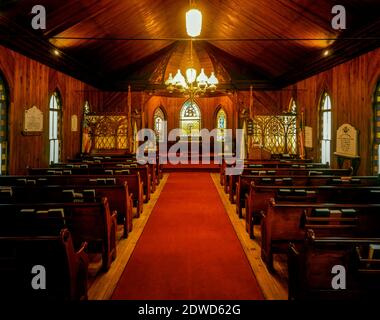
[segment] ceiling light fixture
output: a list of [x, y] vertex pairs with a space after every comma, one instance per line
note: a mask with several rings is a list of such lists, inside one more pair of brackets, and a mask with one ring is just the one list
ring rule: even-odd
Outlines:
[[329, 56], [331, 52], [329, 51], [331, 50], [325, 50], [323, 54], [325, 57]]
[[191, 37], [197, 37], [201, 34], [202, 26], [202, 14], [200, 10], [194, 8], [187, 11], [186, 16], [186, 26], [187, 34]]
[[201, 72], [197, 75], [197, 70], [193, 66], [193, 38], [200, 35], [202, 28], [202, 13], [198, 9], [194, 9], [192, 1], [190, 0], [190, 7], [192, 7], [186, 14], [186, 27], [188, 35], [191, 37], [190, 42], [190, 67], [185, 71], [186, 79], [182, 74], [179, 68], [174, 78], [172, 73], [170, 73], [168, 78], [165, 83], [169, 92], [172, 93], [176, 91], [183, 93], [189, 92], [191, 98], [198, 94], [203, 94], [207, 91], [214, 92], [216, 89], [219, 82], [213, 71], [208, 78], [204, 71], [204, 68], [201, 68]]

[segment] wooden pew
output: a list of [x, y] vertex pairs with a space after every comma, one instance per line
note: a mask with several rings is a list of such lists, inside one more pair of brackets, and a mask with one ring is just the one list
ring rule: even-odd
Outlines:
[[273, 197], [278, 202], [283, 201], [324, 202], [336, 203], [353, 202], [350, 200], [357, 196], [360, 198], [355, 201], [359, 203], [367, 201], [370, 203], [377, 203], [379, 198], [380, 186], [368, 186], [352, 185], [326, 186], [322, 185], [314, 186], [280, 186], [262, 185], [256, 186], [252, 181], [249, 195], [246, 201], [246, 228], [252, 238], [254, 238], [253, 230], [254, 220], [256, 219], [260, 220], [261, 215], [266, 213], [269, 202]]
[[72, 236], [75, 248], [77, 248], [84, 242], [88, 242], [88, 252], [92, 254], [101, 254], [103, 270], [108, 270], [112, 262], [116, 257], [116, 213], [111, 214], [109, 207], [107, 198], [102, 198], [100, 202], [76, 203], [34, 203], [26, 204], [22, 203], [14, 204], [0, 204], [1, 219], [7, 215], [28, 215], [34, 219], [49, 219], [52, 214], [60, 214], [65, 223], [64, 226], [68, 228]]
[[[60, 203], [65, 202], [93, 202], [100, 201], [100, 198], [105, 197], [108, 199], [111, 212], [117, 212], [117, 223], [123, 227], [123, 237], [126, 238], [132, 229], [132, 212], [133, 200], [128, 191], [127, 181], [122, 184], [102, 185], [87, 185], [83, 186], [77, 185], [47, 185], [43, 186], [39, 185], [12, 186], [8, 187], [0, 187], [0, 203], [43, 203], [47, 201]], [[6, 193], [7, 188], [10, 192]]]
[[[129, 155], [119, 155], [97, 156], [91, 156], [79, 157], [72, 159], [67, 159], [69, 165], [70, 164], [90, 163], [97, 164], [95, 163], [102, 164], [138, 164], [135, 154], [131, 154]], [[158, 184], [162, 177], [162, 165], [159, 164], [158, 159], [158, 154], [156, 154], [156, 163], [149, 163], [148, 166], [149, 166], [152, 179], [152, 189], [154, 193], [155, 187], [154, 189], [154, 184]]]
[[[311, 159], [305, 160], [298, 159], [280, 160], [259, 160], [246, 159], [244, 162], [244, 168], [253, 168], [253, 170], [259, 168], [280, 168], [284, 167], [287, 168], [292, 166], [296, 167], [315, 168], [326, 168], [330, 167], [326, 164], [318, 163], [313, 163]], [[225, 160], [223, 159], [222, 163], [220, 167], [220, 178], [221, 176], [220, 182], [222, 186], [225, 186], [225, 192], [228, 193], [228, 188], [229, 182], [228, 180], [229, 176], [225, 174], [226, 167], [231, 167], [231, 165], [227, 165]]]
[[369, 176], [347, 177], [325, 176], [275, 176], [277, 177], [269, 176], [245, 175], [239, 176], [236, 188], [236, 210], [239, 217], [242, 218], [242, 208], [248, 208], [244, 203], [249, 203], [249, 196], [251, 184], [256, 185], [271, 185], [294, 186], [306, 186], [329, 185], [349, 185], [372, 186], [380, 185], [380, 180], [379, 176]]
[[[352, 233], [358, 235], [365, 234], [370, 236], [374, 236], [379, 233], [380, 219], [380, 204], [350, 204], [346, 203], [342, 204], [322, 203], [290, 203], [292, 202], [277, 203], [272, 199], [267, 211], [263, 216], [261, 224], [261, 236], [262, 240], [261, 249], [261, 255], [262, 259], [267, 265], [270, 270], [273, 270], [273, 254], [286, 252], [289, 241], [294, 243], [302, 241], [305, 237], [305, 219], [303, 218], [306, 213], [308, 216], [310, 211], [318, 209], [340, 210], [345, 209], [355, 210], [355, 215], [358, 219]], [[343, 231], [347, 231], [346, 228], [340, 227]]]
[[[59, 233], [46, 235], [34, 236], [26, 234], [22, 236], [6, 235], [0, 234], [0, 284], [1, 282], [0, 298], [4, 299], [21, 300], [25, 299], [32, 300], [87, 300], [87, 282], [88, 258], [85, 252], [86, 242], [77, 250], [74, 249], [70, 233], [67, 229], [63, 229]], [[32, 267], [42, 265], [46, 271], [46, 290], [34, 290], [31, 285], [31, 281], [34, 276], [32, 273]]]
[[[244, 169], [242, 175], [251, 175], [272, 176], [272, 177], [285, 175], [290, 176], [307, 176], [320, 175], [343, 176], [349, 176], [353, 173], [351, 169], [327, 169], [323, 168], [319, 169], [290, 168], [280, 168], [276, 169], [266, 168], [254, 170], [248, 169]], [[229, 176], [229, 198], [231, 203], [235, 203], [235, 197], [238, 186], [237, 186], [240, 175]]]
[[148, 166], [144, 166], [140, 167], [127, 167], [129, 168], [120, 167], [100, 168], [102, 167], [74, 168], [65, 168], [67, 167], [59, 168], [28, 168], [28, 173], [31, 175], [104, 175], [135, 174], [139, 173], [141, 181], [143, 182], [143, 185], [145, 197], [145, 202], [148, 202], [150, 198], [151, 188], [151, 180]]
[[159, 183], [159, 175], [158, 166], [155, 164], [148, 164], [143, 166], [139, 165], [137, 161], [131, 159], [126, 161], [104, 160], [97, 160], [91, 161], [89, 160], [81, 162], [62, 163], [50, 165], [50, 167], [55, 168], [65, 168], [69, 169], [74, 168], [82, 168], [86, 167], [89, 168], [97, 168], [112, 169], [116, 167], [119, 168], [128, 169], [132, 167], [142, 168], [146, 166], [148, 167], [150, 175], [150, 183], [151, 193], [155, 192], [156, 187]]
[[[321, 237], [315, 236], [313, 231], [309, 230], [307, 237], [301, 248], [297, 248], [294, 244], [290, 244], [288, 252], [289, 287], [289, 300], [307, 300], [370, 299], [375, 299], [379, 300], [380, 296], [379, 290], [380, 284], [380, 259], [370, 259], [368, 253], [370, 245], [380, 245], [380, 238]], [[346, 272], [346, 290], [334, 290], [332, 287], [333, 267], [338, 265], [343, 266]]]
[[[132, 197], [133, 201], [133, 205], [136, 209], [137, 213], [137, 217], [139, 217], [143, 209], [143, 183], [141, 182], [139, 173], [135, 174], [127, 174], [121, 173], [113, 176], [107, 175], [54, 175], [24, 176], [0, 176], [0, 186], [9, 186], [42, 185], [74, 185], [83, 186], [87, 185], [91, 186], [102, 185], [123, 185], [127, 183], [129, 193]], [[129, 225], [128, 230], [132, 231], [132, 225]]]

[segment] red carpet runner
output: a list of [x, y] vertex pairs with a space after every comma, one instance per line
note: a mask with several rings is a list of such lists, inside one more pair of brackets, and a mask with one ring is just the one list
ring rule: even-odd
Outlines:
[[263, 299], [262, 295], [248, 261], [222, 203], [209, 173], [172, 173], [166, 184], [116, 288], [113, 294], [112, 299], [170, 300], [223, 299], [239, 300], [244, 299]]

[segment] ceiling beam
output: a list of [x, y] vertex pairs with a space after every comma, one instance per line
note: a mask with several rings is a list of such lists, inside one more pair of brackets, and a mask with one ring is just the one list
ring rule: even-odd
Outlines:
[[326, 49], [319, 52], [304, 61], [300, 61], [299, 64], [276, 79], [276, 81], [282, 88], [311, 77], [317, 74], [332, 68], [338, 65], [353, 59], [363, 54], [367, 53], [380, 47], [380, 20], [368, 24], [368, 25], [353, 33], [352, 37], [360, 40], [347, 40], [341, 39], [336, 41], [331, 47], [327, 48], [331, 53], [330, 55], [325, 57], [323, 53]]
[[[5, 46], [30, 58], [40, 62], [54, 69], [62, 72], [97, 88], [101, 88], [103, 85], [103, 80], [102, 75], [62, 51], [58, 49], [59, 55], [54, 54], [57, 48], [48, 41], [25, 29], [2, 15], [0, 15], [0, 44]], [[18, 34], [23, 34], [23, 37], [17, 37]]]

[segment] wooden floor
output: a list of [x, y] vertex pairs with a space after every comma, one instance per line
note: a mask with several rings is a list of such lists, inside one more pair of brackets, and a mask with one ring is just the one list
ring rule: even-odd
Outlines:
[[[231, 204], [228, 198], [219, 182], [219, 173], [210, 173], [228, 215], [239, 239], [264, 296], [268, 300], [282, 300], [287, 299], [287, 268], [285, 256], [275, 255], [274, 265], [276, 272], [270, 273], [261, 259], [260, 254], [260, 227], [255, 225], [255, 232], [258, 238], [254, 240], [250, 239], [245, 229], [245, 222], [237, 216], [235, 205]], [[99, 274], [96, 278], [91, 280], [88, 295], [90, 300], [106, 300], [110, 298], [141, 235], [153, 209], [167, 180], [169, 175], [165, 174], [149, 203], [145, 204], [143, 212], [139, 218], [133, 220], [133, 230], [129, 235], [127, 239], [122, 239], [117, 246], [117, 258], [112, 264], [108, 272]]]

